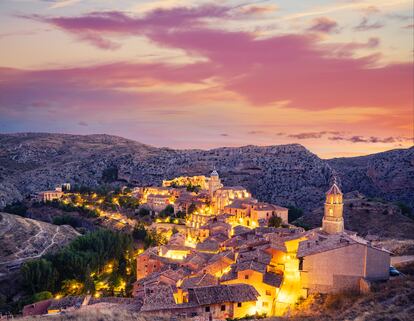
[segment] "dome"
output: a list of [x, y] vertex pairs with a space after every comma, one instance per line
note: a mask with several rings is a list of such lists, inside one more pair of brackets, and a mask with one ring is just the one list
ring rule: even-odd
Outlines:
[[217, 171], [215, 170], [213, 170], [210, 175], [210, 177], [215, 176], [217, 176], [218, 178], [219, 175]]

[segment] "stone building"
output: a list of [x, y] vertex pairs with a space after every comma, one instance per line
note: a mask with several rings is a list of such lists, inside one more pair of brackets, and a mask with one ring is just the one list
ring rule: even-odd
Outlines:
[[335, 182], [326, 194], [325, 211], [322, 223], [322, 228], [315, 229], [307, 232], [304, 240], [299, 243], [297, 255], [300, 261], [299, 265], [302, 287], [310, 292], [336, 292], [350, 289], [359, 291], [361, 280], [369, 281], [384, 280], [389, 279], [390, 253], [384, 249], [375, 247], [368, 241], [349, 231], [344, 230], [343, 209], [343, 194]]
[[241, 318], [246, 316], [255, 314], [256, 301], [259, 295], [253, 286], [245, 284], [234, 284], [230, 285], [218, 285], [189, 288], [187, 299], [179, 300], [184, 302], [181, 304], [177, 304], [174, 299], [173, 291], [171, 287], [161, 288], [150, 295], [142, 306], [141, 311], [144, 315], [163, 317], [169, 318], [173, 316], [177, 318], [193, 320], [224, 320], [227, 318]]
[[57, 190], [55, 190], [45, 191], [39, 192], [37, 197], [39, 201], [45, 202], [50, 201], [58, 200], [62, 198], [64, 193], [63, 193], [61, 189]]

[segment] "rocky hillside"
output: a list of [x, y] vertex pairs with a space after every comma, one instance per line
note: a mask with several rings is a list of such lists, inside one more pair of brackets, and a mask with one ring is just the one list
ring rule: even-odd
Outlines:
[[241, 185], [247, 187], [260, 200], [272, 202], [282, 205], [295, 205], [309, 211], [321, 205], [330, 181], [335, 172], [341, 177], [345, 191], [361, 189], [366, 195], [380, 196], [390, 200], [401, 200], [414, 206], [414, 148], [358, 158], [322, 160], [302, 146], [297, 144], [265, 147], [247, 146], [236, 148], [221, 148], [209, 150], [176, 150], [165, 148], [157, 148], [122, 138], [108, 135], [74, 135], [31, 133], [0, 135], [0, 207], [16, 199], [24, 198], [28, 194], [53, 187], [57, 184], [64, 182], [81, 185], [96, 186], [104, 182], [116, 180], [119, 184], [148, 185], [159, 185], [163, 179], [169, 179], [179, 175], [206, 175], [215, 167], [226, 185]]
[[0, 279], [1, 279], [17, 269], [21, 264], [30, 259], [36, 258], [60, 248], [68, 243], [80, 234], [71, 227], [66, 225], [62, 226], [58, 226], [10, 214], [0, 212]]
[[326, 162], [334, 169], [335, 169], [341, 180], [343, 192], [358, 191], [369, 197], [375, 197], [390, 201], [401, 201], [414, 208], [414, 147], [404, 150], [393, 150], [385, 152], [361, 157], [341, 158], [331, 159]]
[[330, 166], [300, 145], [290, 145], [263, 147], [251, 146], [236, 148], [221, 148], [209, 150], [175, 150], [164, 148], [156, 148], [123, 138], [105, 135], [92, 135], [84, 136], [53, 134], [9, 134], [0, 136], [0, 204], [4, 205], [15, 199], [20, 199], [31, 193], [53, 187], [58, 183], [67, 182], [74, 184], [94, 186], [108, 180], [108, 173], [117, 172], [117, 179], [123, 184], [127, 183], [139, 185], [160, 185], [162, 180], [181, 175], [209, 174], [215, 166], [226, 185], [241, 185], [247, 187], [257, 197], [265, 201], [270, 201], [285, 205], [294, 204], [307, 209], [320, 204], [332, 174]]

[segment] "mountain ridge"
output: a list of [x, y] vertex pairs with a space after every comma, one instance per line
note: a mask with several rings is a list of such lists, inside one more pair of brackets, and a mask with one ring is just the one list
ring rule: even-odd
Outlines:
[[[221, 147], [207, 150], [199, 149], [174, 149], [166, 147], [156, 147], [122, 137], [105, 134], [79, 135], [45, 133], [15, 133], [11, 134], [0, 134], [0, 206], [25, 197], [31, 193], [46, 189], [67, 181], [73, 184], [95, 187], [103, 183], [104, 170], [113, 169], [117, 171], [117, 179], [113, 184], [150, 185], [159, 185], [163, 180], [182, 175], [207, 175], [215, 166], [226, 185], [242, 185], [252, 191], [253, 195], [261, 200], [272, 202], [285, 206], [292, 205], [311, 210], [322, 204], [325, 192], [335, 175], [340, 180], [345, 192], [359, 190], [368, 196], [380, 196], [393, 201], [403, 201], [414, 207], [414, 183], [409, 183], [414, 174], [414, 148], [393, 150], [372, 155], [347, 158], [321, 159], [302, 145], [296, 144], [262, 146], [250, 145], [238, 147]], [[387, 184], [393, 181], [389, 173], [399, 173], [399, 180], [390, 186], [398, 187], [398, 182], [404, 182], [408, 189], [400, 198], [398, 189], [391, 189], [391, 194], [387, 195]], [[410, 168], [401, 167], [407, 163]], [[382, 183], [382, 176], [387, 180]]]

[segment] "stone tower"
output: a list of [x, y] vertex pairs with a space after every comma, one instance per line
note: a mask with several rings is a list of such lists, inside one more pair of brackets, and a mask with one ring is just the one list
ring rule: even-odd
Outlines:
[[210, 178], [208, 183], [209, 185], [209, 191], [211, 199], [214, 195], [214, 192], [222, 187], [221, 181], [219, 177], [218, 173], [216, 170], [212, 170], [214, 171], [210, 174]]
[[343, 195], [340, 189], [335, 181], [326, 194], [326, 200], [324, 210], [324, 216], [322, 222], [322, 230], [330, 234], [335, 234], [340, 233], [344, 231], [343, 208]]

